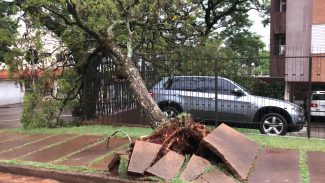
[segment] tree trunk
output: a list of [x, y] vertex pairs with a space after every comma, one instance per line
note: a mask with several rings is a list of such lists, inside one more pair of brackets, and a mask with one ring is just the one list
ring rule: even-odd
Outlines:
[[160, 123], [169, 121], [165, 115], [164, 115], [158, 106], [152, 98], [147, 94], [149, 93], [141, 76], [138, 69], [133, 61], [124, 54], [119, 48], [112, 40], [107, 40], [105, 46], [108, 51], [114, 55], [121, 64], [130, 84], [131, 88], [133, 91], [139, 103], [143, 109], [146, 116], [149, 121], [152, 128], [156, 128]]

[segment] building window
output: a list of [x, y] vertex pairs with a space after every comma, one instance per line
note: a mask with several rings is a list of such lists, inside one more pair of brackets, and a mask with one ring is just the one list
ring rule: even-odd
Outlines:
[[276, 12], [286, 12], [286, 0], [275, 0], [271, 1], [273, 2], [273, 11]]
[[274, 37], [274, 55], [285, 55], [286, 43], [286, 39], [285, 34], [275, 34]]
[[280, 0], [280, 7], [279, 8], [280, 12], [286, 12], [286, 0]]

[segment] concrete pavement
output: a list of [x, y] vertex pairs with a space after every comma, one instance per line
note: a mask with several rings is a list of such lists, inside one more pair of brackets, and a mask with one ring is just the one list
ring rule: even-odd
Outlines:
[[13, 104], [9, 105], [6, 105], [0, 106], [0, 129], [9, 128], [14, 128], [21, 127], [21, 125], [20, 120], [23, 109], [23, 108], [22, 104]]

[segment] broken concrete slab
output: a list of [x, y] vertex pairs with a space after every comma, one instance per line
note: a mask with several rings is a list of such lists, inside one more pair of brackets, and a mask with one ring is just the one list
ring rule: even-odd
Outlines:
[[192, 183], [210, 183], [208, 182], [202, 178], [200, 177], [192, 181], [190, 182]]
[[255, 167], [248, 180], [249, 183], [273, 182], [275, 183], [292, 182], [296, 183], [300, 182], [299, 161], [299, 152], [296, 150], [274, 149], [267, 148], [258, 156]]
[[309, 171], [310, 182], [313, 183], [324, 183], [325, 181], [325, 153], [323, 152], [307, 152], [307, 163]]
[[253, 163], [258, 152], [259, 148], [258, 144], [244, 136], [244, 135], [238, 132], [225, 124], [222, 124], [213, 131], [203, 139], [202, 143], [214, 153], [222, 159], [231, 172], [241, 180], [246, 180], [250, 169]]
[[162, 145], [146, 142], [140, 141], [136, 141], [131, 157], [128, 168], [128, 172], [131, 173], [144, 174], [144, 173], [148, 167], [149, 168], [153, 162], [156, 158], [158, 153], [162, 146]]
[[192, 182], [193, 183], [213, 183], [217, 182], [224, 183], [234, 183], [236, 182], [233, 178], [229, 176], [217, 169], [215, 169], [208, 173], [201, 176], [197, 179]]
[[181, 180], [187, 181], [191, 181], [195, 179], [201, 175], [207, 168], [211, 166], [210, 162], [207, 160], [201, 157], [194, 155], [193, 154], [189, 161], [186, 167], [182, 173], [180, 177]]
[[184, 157], [184, 156], [173, 151], [170, 151], [156, 163], [151, 167], [146, 170], [146, 172], [147, 172], [154, 175], [164, 179], [166, 180], [170, 180], [177, 176], [178, 173], [180, 169], [183, 164], [185, 158]]

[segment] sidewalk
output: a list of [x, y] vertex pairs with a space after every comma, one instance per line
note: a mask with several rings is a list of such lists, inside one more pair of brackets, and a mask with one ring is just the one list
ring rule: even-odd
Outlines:
[[61, 134], [26, 134], [7, 132], [0, 132], [0, 164], [6, 163], [10, 160], [10, 164], [19, 165], [30, 165], [42, 168], [46, 168], [48, 167], [69, 172], [80, 172], [87, 173], [104, 174], [108, 164], [112, 159], [112, 154], [117, 150], [125, 148], [129, 141], [125, 138], [111, 138], [107, 148], [107, 137], [94, 135]]

